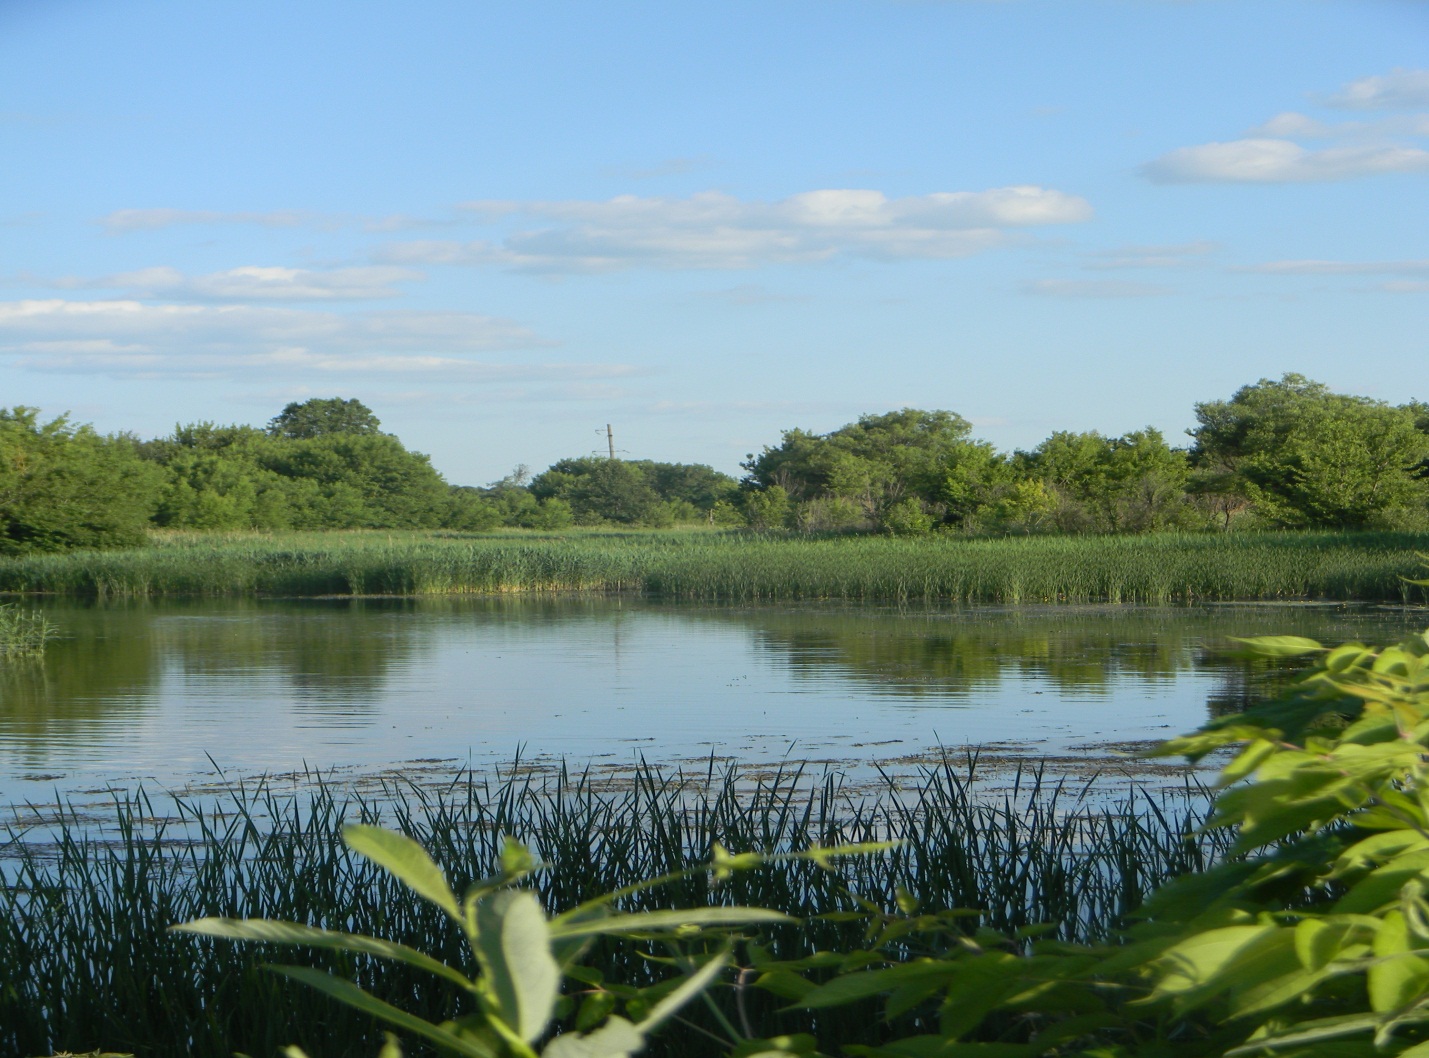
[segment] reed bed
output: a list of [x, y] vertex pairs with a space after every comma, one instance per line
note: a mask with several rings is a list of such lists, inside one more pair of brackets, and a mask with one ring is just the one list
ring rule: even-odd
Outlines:
[[[295, 794], [258, 782], [207, 799], [120, 793], [102, 819], [67, 810], [17, 812], [0, 857], [0, 1012], [0, 1053], [123, 1050], [142, 1056], [266, 1055], [295, 1042], [317, 1055], [373, 1054], [380, 1039], [371, 1021], [261, 970], [265, 961], [302, 962], [344, 972], [387, 999], [434, 1021], [459, 1013], [459, 999], [436, 983], [391, 965], [308, 952], [232, 945], [164, 932], [167, 925], [210, 914], [283, 919], [384, 936], [461, 965], [469, 957], [439, 912], [415, 900], [339, 842], [345, 820], [396, 825], [430, 848], [457, 884], [493, 871], [503, 833], [528, 842], [547, 864], [532, 883], [553, 911], [640, 879], [708, 862], [715, 840], [733, 850], [798, 851], [816, 843], [897, 839], [906, 843], [882, 855], [843, 860], [830, 872], [803, 861], [768, 864], [718, 887], [702, 872], [631, 898], [631, 908], [752, 904], [784, 910], [804, 920], [761, 936], [777, 955], [859, 948], [866, 921], [814, 917], [855, 909], [855, 897], [891, 909], [902, 891], [916, 893], [925, 908], [976, 909], [966, 923], [1005, 930], [1053, 921], [1067, 940], [1102, 937], [1158, 883], [1175, 874], [1202, 869], [1224, 853], [1216, 838], [1197, 831], [1204, 800], [1133, 796], [1113, 805], [1026, 774], [990, 798], [975, 777], [975, 762], [945, 761], [911, 782], [886, 777], [882, 788], [852, 792], [831, 775], [812, 777], [796, 769], [751, 783], [732, 771], [693, 778], [646, 767], [613, 787], [584, 775], [540, 779], [516, 770], [490, 779], [468, 773], [438, 789], [394, 782], [365, 798], [318, 782]], [[900, 1026], [880, 1023], [872, 1010], [851, 1006], [823, 1016], [820, 1033], [846, 1042], [873, 1041]], [[583, 960], [615, 981], [648, 981], [653, 965], [633, 945], [608, 944]], [[650, 1053], [689, 1056], [718, 1053], [699, 1031], [698, 1016], [664, 1033]], [[753, 996], [748, 1013], [771, 1031], [793, 1031], [772, 999]]]
[[978, 539], [944, 536], [910, 539], [864, 536], [820, 537], [746, 532], [666, 532], [473, 535], [416, 533], [169, 534], [146, 549], [36, 556], [0, 560], [0, 591], [100, 597], [166, 595], [237, 596], [413, 595], [458, 593], [627, 592], [671, 599], [742, 602], [799, 600], [968, 602], [973, 603], [1122, 602], [1148, 603], [1299, 598], [1423, 603], [1429, 592], [1406, 579], [1421, 575], [1429, 534], [1311, 532], [1247, 534], [1166, 533], [1141, 536], [1060, 536]]

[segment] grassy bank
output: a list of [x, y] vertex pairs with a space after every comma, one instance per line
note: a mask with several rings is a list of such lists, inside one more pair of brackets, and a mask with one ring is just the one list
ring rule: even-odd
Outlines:
[[35, 556], [0, 561], [0, 591], [96, 596], [195, 595], [313, 595], [546, 592], [638, 592], [658, 597], [712, 601], [827, 599], [858, 601], [1057, 602], [1138, 602], [1294, 598], [1404, 602], [1429, 600], [1425, 589], [1406, 584], [1404, 577], [1421, 575], [1429, 534], [1387, 533], [1163, 534], [1140, 536], [1056, 536], [998, 539], [853, 537], [817, 538], [734, 532], [681, 532], [476, 535], [415, 533], [339, 532], [322, 534], [170, 534], [145, 549]]
[[[761, 937], [776, 954], [855, 949], [863, 943], [864, 916], [811, 917], [856, 910], [854, 895], [882, 909], [896, 906], [901, 891], [916, 893], [925, 909], [976, 908], [965, 924], [1010, 931], [1034, 922], [1058, 922], [1064, 940], [1100, 938], [1155, 885], [1180, 872], [1202, 869], [1220, 856], [1219, 839], [1193, 833], [1198, 811], [1175, 799], [1157, 804], [1140, 797], [1112, 807], [1030, 781], [993, 803], [978, 797], [964, 762], [949, 762], [908, 786], [848, 799], [834, 782], [789, 773], [751, 789], [728, 774], [689, 783], [648, 770], [616, 790], [577, 781], [540, 787], [519, 776], [485, 783], [472, 775], [440, 791], [395, 787], [376, 801], [340, 803], [331, 788], [294, 796], [253, 788], [202, 807], [173, 799], [126, 798], [100, 822], [72, 817], [11, 825], [0, 867], [0, 965], [27, 968], [0, 987], [0, 1052], [11, 1054], [129, 1050], [140, 1056], [266, 1055], [298, 1042], [315, 1054], [372, 1054], [380, 1040], [371, 1021], [260, 969], [266, 961], [303, 962], [351, 974], [380, 996], [434, 1021], [453, 1016], [460, 1001], [424, 975], [320, 953], [228, 945], [164, 932], [168, 925], [207, 915], [267, 917], [377, 934], [461, 965], [468, 956], [448, 921], [341, 845], [340, 824], [361, 819], [399, 826], [434, 852], [457, 885], [494, 871], [502, 833], [527, 841], [548, 865], [534, 883], [547, 907], [559, 910], [629, 883], [709, 861], [715, 840], [734, 850], [798, 851], [819, 844], [896, 838], [908, 842], [884, 855], [837, 861], [830, 872], [804, 861], [767, 865], [715, 888], [704, 873], [638, 895], [629, 910], [730, 904], [774, 907], [805, 919]], [[629, 944], [611, 944], [583, 960], [614, 981], [638, 983], [664, 974]], [[852, 1006], [831, 1013], [830, 1036], [852, 1043], [898, 1031], [871, 1007]], [[668, 1030], [648, 1053], [686, 1056], [722, 1053], [702, 1036], [696, 1024]], [[780, 1002], [766, 995], [749, 997], [773, 1023]]]

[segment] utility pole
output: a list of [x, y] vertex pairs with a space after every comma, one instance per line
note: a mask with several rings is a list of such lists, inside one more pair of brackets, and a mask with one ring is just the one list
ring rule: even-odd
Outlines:
[[609, 456], [610, 460], [614, 461], [616, 457], [611, 425], [607, 423], [606, 429], [608, 444]]

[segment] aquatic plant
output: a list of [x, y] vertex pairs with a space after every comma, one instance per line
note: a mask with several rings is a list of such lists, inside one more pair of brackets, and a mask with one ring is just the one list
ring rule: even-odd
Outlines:
[[[320, 782], [283, 794], [272, 781], [193, 798], [118, 793], [111, 809], [17, 810], [0, 853], [0, 965], [28, 968], [0, 983], [0, 1052], [26, 1054], [106, 1048], [153, 1055], [271, 1054], [290, 1043], [318, 1054], [373, 1054], [382, 1042], [370, 1019], [261, 970], [275, 952], [168, 934], [167, 926], [202, 917], [267, 918], [384, 937], [467, 971], [472, 956], [446, 916], [342, 844], [344, 824], [388, 825], [422, 843], [461, 893], [467, 880], [500, 874], [503, 835], [515, 835], [547, 866], [527, 882], [550, 915], [650, 878], [668, 881], [627, 894], [622, 907], [633, 913], [676, 907], [762, 906], [801, 919], [767, 929], [760, 942], [773, 958], [861, 947], [866, 906], [894, 907], [903, 893], [917, 891], [927, 908], [961, 909], [966, 927], [1011, 930], [1055, 920], [1067, 942], [1102, 937], [1161, 880], [1218, 862], [1221, 839], [1196, 835], [1203, 802], [1166, 793], [1107, 802], [1091, 789], [1071, 789], [1034, 775], [985, 777], [975, 761], [950, 758], [910, 780], [893, 778], [871, 791], [797, 770], [744, 780], [736, 771], [679, 775], [647, 767], [615, 783], [586, 773], [543, 778], [521, 768], [496, 777], [466, 773], [441, 788], [392, 783], [366, 798]], [[404, 965], [324, 949], [283, 960], [346, 976], [384, 1001], [440, 1025], [470, 993]], [[891, 840], [902, 843], [876, 856], [832, 861], [828, 870], [804, 858], [767, 862], [716, 885], [704, 870], [718, 843], [732, 852], [803, 853], [816, 846]], [[581, 961], [609, 987], [647, 988], [670, 975], [660, 951], [605, 937]], [[699, 1005], [652, 1040], [647, 1055], [714, 1055], [725, 1046], [704, 1034], [722, 1029], [711, 1010]], [[873, 1042], [888, 1033], [867, 1005], [821, 1015], [824, 1031], [849, 1041]], [[767, 992], [745, 989], [742, 1010], [774, 1034], [797, 1031], [806, 1018], [779, 1012], [787, 1004]], [[723, 988], [716, 997], [729, 1013], [732, 993]]]
[[22, 609], [17, 603], [0, 603], [0, 658], [6, 659], [37, 656], [43, 654], [48, 643], [58, 635], [58, 629], [40, 612]]
[[1429, 545], [1426, 534], [1312, 532], [1248, 534], [1165, 533], [1140, 536], [1060, 536], [972, 539], [942, 535], [915, 538], [806, 536], [778, 533], [662, 532], [470, 535], [419, 533], [170, 534], [143, 550], [34, 556], [0, 560], [0, 590], [92, 596], [167, 595], [410, 595], [452, 593], [629, 592], [669, 599], [746, 602], [810, 599], [904, 602], [1143, 602], [1292, 598], [1424, 602], [1429, 593], [1408, 581]]

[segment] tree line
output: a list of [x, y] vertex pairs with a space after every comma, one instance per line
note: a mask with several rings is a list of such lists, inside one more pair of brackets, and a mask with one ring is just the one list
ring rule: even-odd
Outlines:
[[1300, 375], [1244, 386], [1228, 399], [1197, 404], [1188, 446], [1175, 447], [1151, 426], [1119, 436], [1057, 431], [1032, 450], [1003, 453], [972, 435], [972, 424], [952, 411], [906, 409], [867, 416], [825, 435], [794, 428], [743, 463], [742, 481], [705, 465], [584, 457], [564, 459], [533, 477], [524, 466], [487, 487], [450, 486], [421, 453], [410, 451], [359, 401], [334, 398], [291, 403], [265, 427], [203, 423], [177, 426], [170, 436], [144, 441], [130, 434], [102, 435], [65, 417], [43, 423], [31, 408], [0, 409], [0, 553], [138, 545], [150, 528], [223, 530], [385, 528], [484, 531], [506, 526], [553, 530], [575, 525], [668, 526], [695, 524], [812, 531], [879, 531], [899, 534], [1118, 533], [1162, 530], [1429, 528], [1429, 404], [1398, 405], [1335, 392]]

